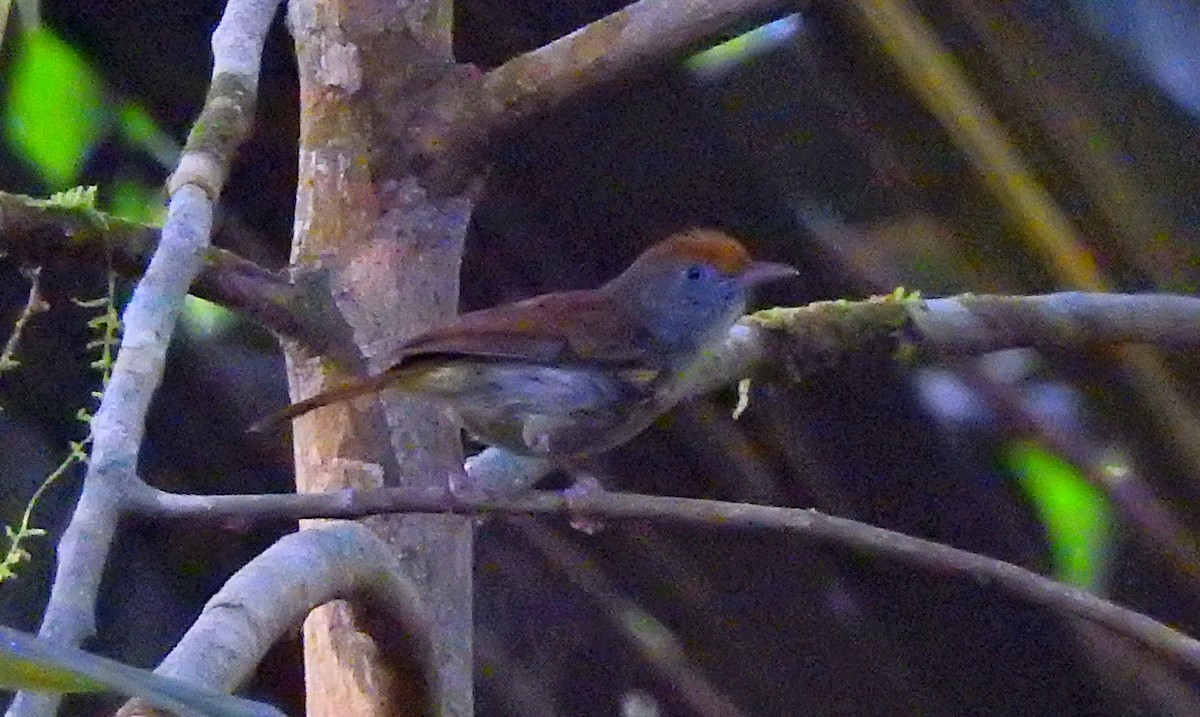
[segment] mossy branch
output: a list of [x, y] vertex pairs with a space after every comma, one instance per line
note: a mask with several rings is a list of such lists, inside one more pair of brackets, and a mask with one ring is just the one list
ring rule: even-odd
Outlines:
[[[0, 253], [24, 266], [57, 268], [65, 266], [110, 267], [125, 278], [141, 277], [161, 239], [161, 228], [112, 216], [69, 194], [42, 199], [0, 191]], [[344, 342], [344, 330], [335, 312], [329, 310], [329, 296], [320, 271], [299, 275], [293, 280], [283, 273], [271, 271], [232, 252], [214, 247], [206, 248], [201, 271], [189, 289], [190, 293], [236, 312], [287, 338], [300, 342], [315, 353], [336, 355]]]

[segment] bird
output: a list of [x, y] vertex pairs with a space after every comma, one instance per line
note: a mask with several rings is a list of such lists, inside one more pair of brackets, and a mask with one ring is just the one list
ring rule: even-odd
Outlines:
[[594, 456], [630, 440], [675, 404], [680, 383], [699, 358], [720, 345], [731, 327], [744, 313], [754, 286], [798, 274], [785, 264], [753, 260], [743, 244], [720, 229], [691, 229], [673, 234], [647, 249], [621, 273], [599, 288], [551, 293], [465, 314], [410, 339], [397, 350], [397, 363], [378, 374], [336, 387], [293, 404], [254, 425], [252, 431], [265, 431], [322, 406], [389, 389], [426, 397], [440, 406], [477, 441], [521, 455], [569, 462]]

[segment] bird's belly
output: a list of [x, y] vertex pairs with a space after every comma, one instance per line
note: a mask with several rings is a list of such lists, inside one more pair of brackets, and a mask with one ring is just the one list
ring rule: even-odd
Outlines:
[[641, 392], [638, 387], [607, 372], [575, 367], [558, 367], [489, 361], [456, 364], [435, 369], [424, 383], [425, 391], [442, 402], [467, 431], [483, 442], [523, 454], [573, 456], [597, 452], [613, 445], [618, 436], [623, 437], [633, 428], [631, 421], [649, 423], [632, 417], [639, 415], [638, 407], [646, 407], [648, 395]]
[[559, 367], [490, 361], [473, 363], [461, 362], [436, 369], [428, 374], [423, 386], [426, 392], [465, 408], [494, 408], [500, 410], [529, 410], [537, 412], [570, 412], [601, 407], [619, 400], [627, 395], [627, 391], [610, 377], [598, 371], [571, 367]]

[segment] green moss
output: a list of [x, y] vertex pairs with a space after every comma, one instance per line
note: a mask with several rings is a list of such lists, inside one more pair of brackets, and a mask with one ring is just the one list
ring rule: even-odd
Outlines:
[[804, 376], [815, 367], [840, 361], [857, 353], [878, 350], [880, 346], [894, 347], [899, 358], [906, 360], [912, 357], [914, 348], [903, 341], [904, 329], [909, 325], [911, 312], [920, 310], [921, 298], [919, 293], [906, 291], [900, 288], [890, 294], [872, 297], [865, 300], [839, 300], [815, 302], [803, 307], [766, 309], [752, 314], [748, 319], [760, 328], [789, 337], [780, 350], [787, 355], [793, 375]]
[[187, 150], [210, 154], [224, 161], [229, 159], [239, 140], [248, 132], [254, 111], [254, 93], [242, 77], [234, 74], [223, 73], [214, 77], [202, 115], [198, 118], [188, 137]]

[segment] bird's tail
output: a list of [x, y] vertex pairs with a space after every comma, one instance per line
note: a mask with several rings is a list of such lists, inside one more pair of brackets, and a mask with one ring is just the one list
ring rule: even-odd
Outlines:
[[274, 430], [288, 421], [323, 406], [352, 399], [402, 384], [403, 375], [395, 367], [375, 376], [357, 380], [351, 383], [331, 389], [290, 405], [281, 410], [269, 415], [250, 426], [248, 432], [261, 433]]

